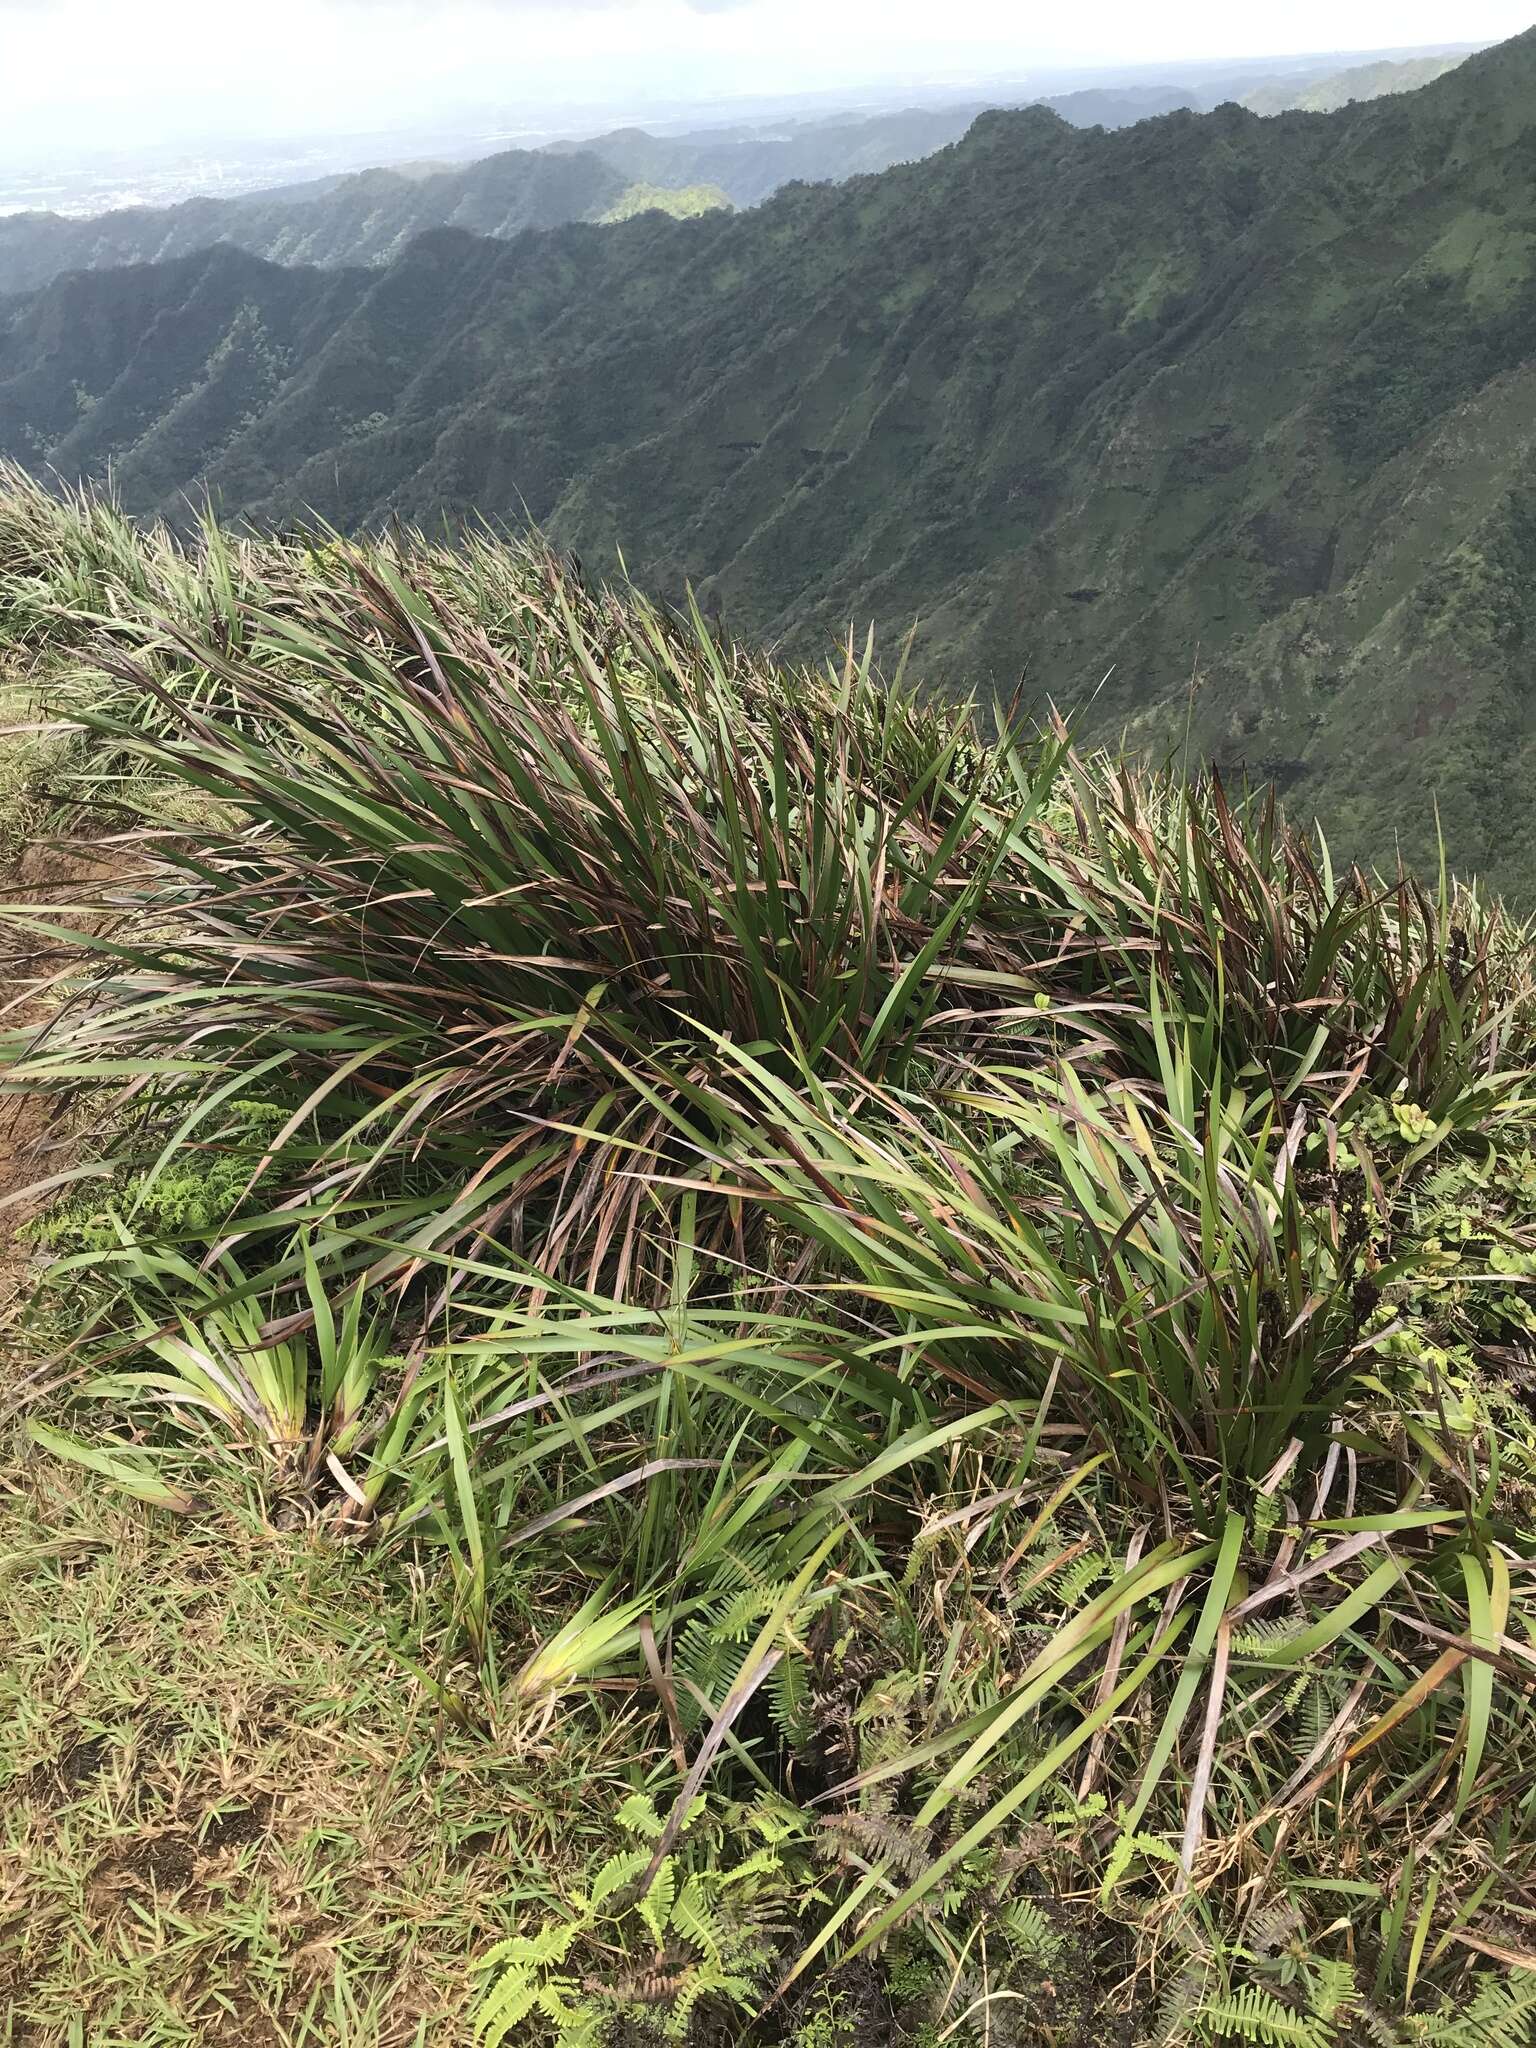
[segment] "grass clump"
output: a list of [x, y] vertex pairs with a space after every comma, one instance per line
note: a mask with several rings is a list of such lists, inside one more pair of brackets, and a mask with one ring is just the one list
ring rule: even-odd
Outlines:
[[[131, 566], [110, 569], [116, 618], [33, 603], [50, 645], [68, 642], [83, 773], [114, 761], [117, 793], [195, 791], [205, 823], [136, 828], [127, 922], [77, 933], [85, 966], [21, 1055], [12, 1085], [70, 1100], [99, 1130], [86, 1227], [62, 1219], [46, 1299], [73, 1305], [66, 1413], [33, 1417], [37, 1441], [194, 1521], [221, 1489], [365, 1572], [421, 1691], [457, 1734], [611, 1762], [602, 1844], [504, 1895], [504, 1939], [480, 1943], [479, 2041], [812, 2040], [849, 2018], [892, 2039], [1399, 2042], [1524, 2039], [1533, 1758], [1533, 987], [1528, 933], [1470, 889], [1334, 870], [1323, 841], [1206, 781], [1170, 782], [879, 683], [868, 655], [789, 674], [630, 594], [595, 593], [535, 546], [223, 540], [157, 567], [156, 603], [242, 570], [217, 635], [199, 597], [152, 620]], [[58, 941], [58, 918], [18, 906], [14, 922]]]

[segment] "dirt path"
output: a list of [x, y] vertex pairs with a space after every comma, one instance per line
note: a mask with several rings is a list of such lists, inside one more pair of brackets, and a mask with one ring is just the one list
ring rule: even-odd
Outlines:
[[[11, 1359], [16, 1321], [26, 1298], [33, 1259], [25, 1228], [45, 1208], [48, 1196], [27, 1194], [35, 1184], [68, 1168], [74, 1143], [55, 1100], [40, 1094], [0, 1092], [0, 1363]], [[71, 910], [95, 902], [130, 870], [119, 849], [80, 844], [37, 842], [26, 850], [10, 877], [0, 880], [0, 903]], [[68, 946], [29, 933], [23, 925], [0, 923], [0, 1039], [34, 1031], [44, 1024], [57, 1002], [56, 984], [79, 954]], [[7, 1071], [0, 1063], [0, 1088]]]

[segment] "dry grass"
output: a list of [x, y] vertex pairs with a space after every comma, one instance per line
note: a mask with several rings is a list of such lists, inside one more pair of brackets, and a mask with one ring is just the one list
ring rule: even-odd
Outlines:
[[[508, 1931], [520, 1885], [559, 1870], [579, 1844], [581, 1812], [550, 1756], [448, 1726], [384, 1641], [377, 1565], [298, 1533], [270, 1533], [233, 1505], [192, 1525], [107, 1502], [86, 1477], [15, 1449], [0, 1467], [0, 1715], [10, 1730], [0, 1774], [0, 2014], [0, 2040], [36, 2048], [305, 2048], [394, 2048], [464, 2040], [471, 1958]], [[593, 1814], [614, 1803], [592, 1795], [602, 1760], [584, 1758]]]

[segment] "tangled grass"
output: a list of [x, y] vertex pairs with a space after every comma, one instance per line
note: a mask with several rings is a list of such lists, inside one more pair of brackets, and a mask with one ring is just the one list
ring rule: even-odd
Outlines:
[[[0, 623], [48, 672], [81, 795], [110, 800], [147, 876], [24, 1049], [9, 1085], [80, 1100], [103, 1135], [51, 1222], [50, 1298], [68, 1303], [74, 1416], [38, 1416], [38, 1437], [154, 1505], [183, 1512], [231, 1472], [258, 1502], [423, 1573], [440, 1619], [419, 1680], [455, 1719], [629, 1744], [631, 1842], [487, 1959], [482, 2039], [708, 2038], [721, 2013], [762, 2010], [759, 2039], [873, 1953], [935, 2039], [1329, 2042], [1525, 2042], [1533, 2009], [1533, 1307], [1536, 1249], [1530, 933], [1470, 888], [1343, 870], [1270, 804], [1073, 752], [1069, 735], [925, 701], [851, 648], [825, 672], [785, 672], [630, 593], [595, 593], [535, 543], [138, 538], [97, 502], [58, 503], [14, 484], [0, 504]], [[57, 944], [59, 920], [18, 906], [11, 919]], [[164, 791], [196, 794], [168, 828]]]

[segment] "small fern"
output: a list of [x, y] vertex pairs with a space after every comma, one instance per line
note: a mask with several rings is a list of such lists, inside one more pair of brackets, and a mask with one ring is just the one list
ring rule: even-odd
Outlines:
[[1207, 1958], [1192, 1958], [1185, 1961], [1169, 1980], [1159, 2004], [1156, 2021], [1150, 2040], [1154, 2048], [1173, 2048], [1190, 2040], [1196, 2033], [1210, 1988], [1212, 1967]]
[[1201, 2006], [1195, 2018], [1203, 2039], [1214, 2044], [1235, 2041], [1259, 2044], [1259, 2048], [1333, 2048], [1334, 2035], [1328, 2022], [1317, 2016], [1298, 2012], [1261, 1987], [1248, 1985], [1218, 2001]]
[[631, 1884], [637, 1882], [650, 1862], [650, 1853], [642, 1848], [617, 1852], [603, 1865], [594, 1880], [587, 1901], [589, 1910], [594, 1910]]
[[1020, 1963], [1048, 1967], [1062, 1950], [1063, 1936], [1040, 1906], [1029, 1899], [1009, 1899], [996, 1911], [995, 1920], [1008, 1934], [1015, 1958]]
[[1276, 1649], [1283, 1647], [1301, 1635], [1309, 1624], [1305, 1615], [1297, 1615], [1285, 1619], [1254, 1621], [1234, 1633], [1232, 1647], [1234, 1654], [1261, 1658]]
[[1245, 1935], [1245, 1945], [1258, 1956], [1272, 1956], [1288, 1946], [1300, 1933], [1304, 1925], [1301, 1913], [1292, 1898], [1282, 1896], [1256, 1908], [1248, 1922]]
[[794, 1752], [802, 1750], [810, 1740], [813, 1730], [810, 1683], [803, 1660], [797, 1657], [784, 1657], [776, 1666], [769, 1680], [768, 1696], [775, 1729], [787, 1748]]
[[1089, 1552], [1066, 1567], [1049, 1582], [1050, 1596], [1069, 1614], [1078, 1607], [1087, 1591], [1103, 1578], [1109, 1568], [1110, 1560], [1101, 1552]]
[[[613, 1818], [628, 1841], [598, 1862], [563, 1914], [495, 1946], [480, 1965], [489, 1979], [475, 2021], [475, 2048], [500, 2048], [504, 2042], [547, 2041], [555, 2048], [597, 2048], [624, 2009], [644, 2008], [646, 2037], [681, 2041], [701, 2000], [712, 1998], [751, 2008], [772, 1951], [767, 1935], [805, 1904], [822, 1901], [803, 1864], [789, 1861], [792, 1846], [805, 1840], [805, 1824], [783, 1802], [770, 1798], [712, 1813], [703, 1797], [693, 1802], [672, 1852], [663, 1859], [645, 1893], [638, 1892], [664, 1824], [651, 1797], [638, 1791], [625, 1799]], [[747, 1853], [726, 1866], [721, 1849], [747, 1838]], [[578, 1975], [577, 1949], [585, 1951], [589, 1974]]]
[[1160, 1838], [1136, 1832], [1121, 1833], [1106, 1861], [1100, 1887], [1100, 1898], [1106, 1901], [1137, 1859], [1168, 1865], [1178, 1865], [1178, 1854]]
[[909, 1879], [917, 1879], [932, 1865], [934, 1854], [927, 1829], [901, 1823], [873, 1813], [849, 1813], [822, 1817], [822, 1827], [826, 1836], [856, 1849], [859, 1853], [896, 1869]]
[[1357, 2002], [1356, 1974], [1352, 1965], [1343, 1959], [1321, 1959], [1313, 1963], [1310, 2002], [1312, 2011], [1317, 2018], [1328, 2023], [1334, 2022], [1347, 2012], [1353, 2010]]
[[636, 1909], [651, 1932], [658, 1952], [664, 1949], [667, 1930], [677, 1894], [677, 1867], [675, 1857], [667, 1856], [659, 1865], [649, 1886], [637, 1902]]
[[616, 1824], [629, 1833], [638, 1835], [652, 1841], [658, 1839], [663, 1831], [664, 1824], [652, 1800], [644, 1793], [634, 1793], [621, 1804], [614, 1816]]
[[904, 1589], [909, 1589], [917, 1584], [929, 1559], [942, 1543], [944, 1533], [940, 1524], [936, 1521], [925, 1523], [913, 1538], [901, 1582]]
[[1426, 2048], [1529, 2048], [1536, 2037], [1536, 1979], [1529, 1976], [1507, 1978], [1488, 1972], [1478, 1974], [1472, 1999], [1417, 2022], [1412, 2038]]

